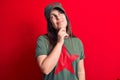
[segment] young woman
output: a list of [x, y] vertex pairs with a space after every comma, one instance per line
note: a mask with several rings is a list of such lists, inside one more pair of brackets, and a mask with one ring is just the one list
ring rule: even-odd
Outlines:
[[85, 76], [84, 61], [84, 53], [83, 46], [81, 40], [76, 37], [72, 35], [72, 33], [69, 20], [67, 16], [65, 11], [60, 3], [55, 2], [50, 4], [45, 8], [45, 15], [47, 22], [48, 33], [44, 35], [42, 35], [38, 38], [37, 43], [36, 52], [36, 56], [38, 63], [39, 66], [44, 75], [43, 80], [85, 80]]

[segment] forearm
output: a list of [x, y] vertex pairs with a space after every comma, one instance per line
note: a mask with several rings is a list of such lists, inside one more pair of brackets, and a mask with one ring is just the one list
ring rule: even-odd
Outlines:
[[41, 65], [41, 67], [43, 71], [45, 74], [49, 74], [53, 69], [56, 65], [59, 59], [59, 58], [61, 51], [62, 48], [62, 44], [58, 43], [57, 43], [53, 50], [51, 52], [44, 60]]
[[82, 72], [78, 72], [78, 74], [79, 80], [85, 80], [85, 72], [83, 70]]
[[85, 71], [84, 64], [84, 60], [83, 59], [79, 61], [78, 66], [78, 74], [79, 80], [85, 80]]

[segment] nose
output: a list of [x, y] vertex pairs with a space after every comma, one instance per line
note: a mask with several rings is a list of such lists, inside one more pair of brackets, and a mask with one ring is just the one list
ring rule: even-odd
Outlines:
[[57, 15], [57, 20], [58, 20], [62, 17], [60, 15]]

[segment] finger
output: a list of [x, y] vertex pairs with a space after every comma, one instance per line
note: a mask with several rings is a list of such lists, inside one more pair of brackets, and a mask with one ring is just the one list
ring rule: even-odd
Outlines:
[[66, 33], [64, 33], [63, 37], [66, 38], [68, 38], [70, 36]]
[[59, 32], [60, 31], [66, 31], [66, 29], [64, 28], [60, 28]]
[[68, 38], [70, 36], [67, 34], [66, 33], [65, 38]]

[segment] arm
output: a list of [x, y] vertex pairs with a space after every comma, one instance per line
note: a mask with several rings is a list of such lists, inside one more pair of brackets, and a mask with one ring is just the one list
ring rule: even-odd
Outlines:
[[43, 73], [48, 74], [51, 72], [57, 63], [61, 52], [62, 46], [63, 45], [59, 43], [58, 42], [52, 51], [48, 56], [46, 55], [42, 55], [38, 56], [37, 60], [40, 67]]
[[85, 73], [84, 64], [84, 60], [83, 59], [79, 61], [78, 66], [78, 74], [79, 80], [85, 80]]
[[58, 33], [58, 41], [54, 48], [53, 49], [50, 53], [49, 55], [41, 55], [37, 57], [37, 60], [41, 70], [42, 70], [43, 73], [47, 75], [48, 74], [53, 70], [57, 63], [59, 59], [59, 57], [61, 53], [62, 46], [64, 43], [64, 37], [68, 35], [65, 31], [66, 30], [61, 29]]

